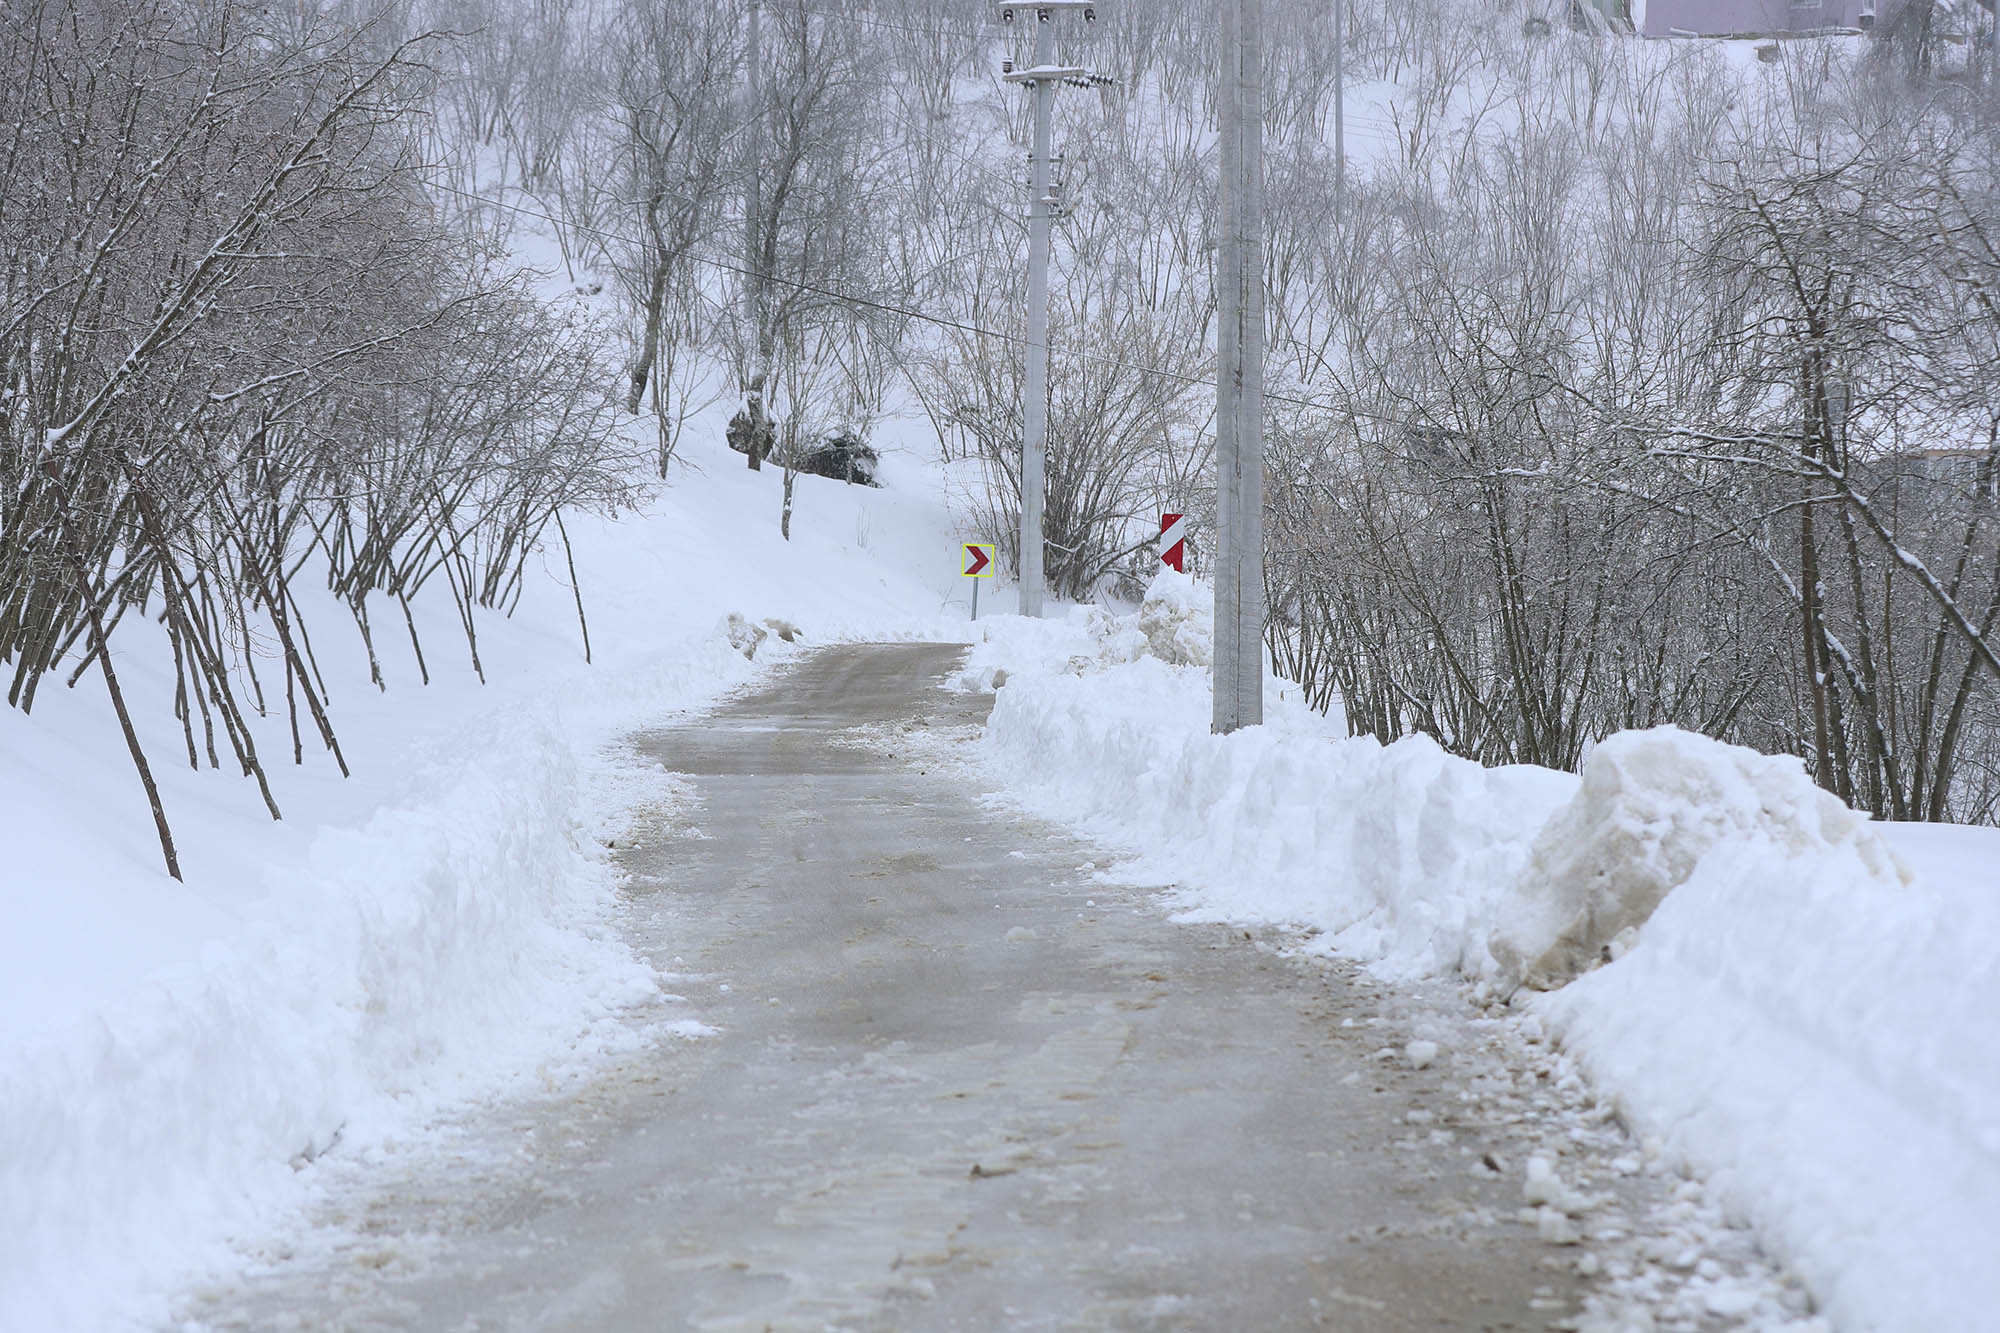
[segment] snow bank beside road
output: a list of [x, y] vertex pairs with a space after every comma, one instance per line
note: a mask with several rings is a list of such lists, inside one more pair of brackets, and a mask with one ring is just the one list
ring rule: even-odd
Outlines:
[[[551, 1071], [630, 1042], [618, 1012], [656, 992], [651, 971], [618, 941], [612, 918], [616, 874], [602, 848], [603, 786], [620, 776], [580, 762], [602, 738], [605, 706], [586, 697], [499, 708], [456, 736], [436, 742], [397, 796], [359, 827], [323, 829], [299, 865], [273, 871], [268, 895], [242, 908], [242, 922], [119, 1001], [49, 1025], [0, 1060], [0, 1327], [45, 1330], [108, 1328], [139, 1308], [126, 1300], [202, 1263], [224, 1261], [226, 1239], [269, 1223], [304, 1196], [296, 1168], [337, 1143], [366, 1146], [406, 1131], [431, 1109], [485, 1087]], [[719, 634], [617, 684], [621, 710], [650, 689], [655, 711], [685, 705], [745, 678], [751, 667]]]
[[1539, 989], [1552, 989], [1587, 971], [1647, 920], [1667, 893], [1685, 882], [1711, 849], [1751, 841], [1773, 846], [1782, 860], [1849, 849], [1873, 877], [1900, 887], [1910, 878], [1864, 815], [1852, 810], [1809, 780], [1796, 760], [1763, 755], [1669, 727], [1609, 736], [1588, 755], [1576, 796], [1535, 835], [1531, 858], [1505, 899], [1489, 945], [1508, 986], [1523, 981]]
[[1532, 831], [1569, 797], [1575, 778], [1528, 768], [1488, 770], [1448, 755], [1425, 737], [1390, 746], [1326, 736], [1323, 719], [1289, 699], [1271, 699], [1265, 726], [1226, 737], [1210, 736], [1207, 675], [1147, 657], [1086, 676], [1011, 670], [988, 725], [985, 754], [1012, 791], [1039, 814], [1085, 822], [1094, 834], [1130, 849], [1147, 849], [1142, 874], [1184, 886], [1192, 913], [1205, 918], [1308, 925], [1324, 930], [1334, 951], [1370, 962], [1385, 978], [1479, 972], [1501, 894], [1527, 860]]
[[1795, 764], [1669, 730], [1627, 734], [1598, 747], [1581, 777], [1529, 768], [1480, 769], [1417, 737], [1385, 747], [1336, 735], [1272, 683], [1263, 728], [1211, 737], [1207, 672], [1146, 655], [1139, 619], [1081, 614], [1064, 626], [987, 623], [968, 677], [1007, 670], [983, 744], [984, 759], [1020, 803], [1134, 853], [1133, 875], [1171, 885], [1189, 917], [1317, 928], [1316, 946], [1362, 961], [1384, 978], [1457, 975], [1502, 992], [1527, 971], [1554, 985], [1611, 951], [1619, 959], [1531, 1002], [1639, 1132], [1702, 1175], [1810, 1284], [1838, 1329], [1967, 1333], [1991, 1327], [2000, 1291], [2000, 1060], [1993, 1025], [2000, 1008], [2000, 831], [1876, 826], [1815, 789]]
[[455, 1082], [518, 1061], [533, 1067], [577, 1028], [650, 990], [647, 970], [605, 937], [610, 870], [586, 839], [577, 766], [549, 717], [513, 715], [416, 779], [410, 801], [353, 830], [331, 830], [316, 843], [299, 879], [262, 904], [245, 931], [158, 975], [129, 1000], [54, 1028], [0, 1066], [0, 1237], [0, 1306], [11, 1329], [101, 1328], [106, 1294], [150, 1285], [187, 1266], [190, 1237], [212, 1244], [263, 1220], [298, 1194], [291, 1163], [326, 1149], [340, 1136], [365, 1144], [421, 1106], [395, 1103], [413, 1090], [448, 1096]]

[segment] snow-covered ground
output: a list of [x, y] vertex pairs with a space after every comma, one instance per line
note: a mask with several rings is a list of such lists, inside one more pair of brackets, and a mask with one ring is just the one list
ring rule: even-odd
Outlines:
[[[987, 765], [1020, 803], [1132, 854], [1119, 873], [1166, 886], [1187, 919], [1293, 926], [1315, 933], [1312, 947], [1360, 961], [1385, 980], [1457, 976], [1488, 1003], [1508, 997], [1607, 1093], [1653, 1157], [1706, 1178], [1711, 1194], [1806, 1279], [1836, 1329], [1976, 1333], [2000, 1319], [2000, 1042], [2000, 830], [1872, 824], [1815, 789], [1798, 766], [1668, 729], [1613, 737], [1591, 754], [1581, 776], [1528, 768], [1481, 769], [1418, 737], [1382, 747], [1306, 710], [1281, 682], [1269, 682], [1265, 726], [1224, 738], [1210, 735], [1201, 589], [1164, 574], [1147, 609], [1130, 618], [1080, 610], [1060, 622], [986, 621], [965, 678], [982, 685], [1005, 673], [983, 745]], [[1549, 985], [1581, 967], [1581, 977], [1545, 994], [1515, 988], [1524, 972]]]
[[[1422, 740], [1358, 742], [1272, 681], [1265, 727], [1223, 739], [1208, 735], [1206, 589], [1168, 578], [1139, 615], [967, 621], [956, 555], [956, 532], [918, 447], [890, 455], [884, 492], [802, 479], [793, 543], [776, 538], [777, 475], [755, 475], [696, 429], [686, 474], [640, 515], [572, 526], [597, 665], [584, 666], [560, 547], [514, 617], [480, 625], [488, 685], [478, 685], [444, 615], [423, 627], [433, 683], [422, 687], [406, 647], [382, 638], [389, 691], [370, 687], [361, 646], [327, 630], [317, 647], [355, 779], [342, 782], [322, 756], [272, 769], [285, 823], [269, 823], [247, 782], [166, 763], [180, 745], [155, 675], [137, 654], [124, 663], [189, 871], [185, 887], [163, 876], [121, 744], [89, 681], [0, 720], [0, 844], [6, 848], [0, 994], [0, 1329], [114, 1329], [157, 1316], [171, 1284], [229, 1260], [229, 1241], [296, 1215], [319, 1187], [303, 1163], [338, 1140], [343, 1157], [406, 1138], [456, 1102], [570, 1080], [633, 1038], [620, 1013], [658, 988], [614, 930], [615, 878], [599, 849], [634, 803], [672, 800], [673, 789], [608, 748], [620, 732], [717, 697], [794, 649], [768, 637], [753, 663], [729, 645], [728, 615], [792, 620], [812, 643], [838, 637], [976, 637], [968, 682], [1008, 672], [981, 753], [1017, 801], [1133, 853], [1122, 873], [1173, 886], [1171, 903], [1190, 918], [1291, 926], [1391, 982], [1456, 977], [1488, 1003], [1513, 993], [1517, 1029], [1560, 1039], [1554, 1074], [1586, 1072], [1644, 1143], [1643, 1160], [1699, 1174], [1699, 1207], [1745, 1220], [1810, 1285], [1836, 1329], [1972, 1333], [2000, 1306], [2000, 1064], [1989, 1025], [2000, 1004], [2000, 832], [1870, 824], [1816, 792], [1793, 765], [1670, 732], [1631, 734], [1598, 748], [1582, 775], [1472, 766]], [[1771, 1298], [1690, 1272], [1679, 1297], [1713, 1321], [1779, 1310]], [[1570, 1204], [1591, 1246], [1589, 1210], [1555, 1178], [1524, 1180], [1524, 1200], [1562, 1233]], [[1642, 1311], [1656, 1272], [1610, 1257], [1603, 1269]], [[1581, 965], [1584, 975], [1546, 994], [1514, 987], [1524, 975], [1550, 984]], [[275, 718], [261, 739], [267, 756], [289, 753]]]
[[[779, 473], [750, 474], [705, 421], [690, 429], [676, 483], [641, 513], [606, 522], [569, 517], [596, 665], [585, 666], [563, 550], [554, 544], [514, 618], [481, 617], [479, 644], [488, 684], [478, 683], [449, 604], [417, 608], [431, 684], [423, 686], [407, 636], [377, 633], [389, 690], [372, 687], [360, 638], [337, 609], [311, 623], [351, 781], [311, 741], [298, 769], [280, 715], [257, 736], [285, 821], [271, 823], [248, 779], [190, 768], [165, 695], [172, 681], [124, 636], [119, 665], [181, 849], [185, 886], [161, 872], [146, 807], [98, 681], [44, 691], [32, 716], [0, 710], [0, 1161], [0, 1330], [113, 1329], [151, 1316], [166, 1286], [227, 1257], [227, 1241], [298, 1209], [315, 1186], [302, 1164], [337, 1140], [350, 1153], [405, 1136], [453, 1102], [570, 1077], [631, 1036], [616, 1014], [658, 988], [612, 927], [615, 878], [600, 848], [635, 801], [671, 799], [657, 776], [621, 763], [606, 744], [628, 729], [716, 698], [796, 647], [768, 636], [751, 663], [728, 642], [726, 617], [782, 618], [802, 628], [806, 645], [837, 637], [963, 637], [965, 590], [956, 573], [956, 542], [926, 450], [889, 451], [881, 491], [801, 477], [792, 543], [778, 538]], [[400, 624], [393, 604], [375, 623]]]

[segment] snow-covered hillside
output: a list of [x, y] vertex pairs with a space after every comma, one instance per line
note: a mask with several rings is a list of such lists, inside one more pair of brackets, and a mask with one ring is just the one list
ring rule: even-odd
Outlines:
[[[803, 646], [843, 637], [962, 637], [967, 599], [929, 450], [890, 448], [883, 491], [801, 477], [791, 543], [778, 539], [779, 473], [749, 473], [712, 422], [695, 423], [673, 483], [641, 512], [614, 520], [568, 519], [595, 664], [586, 666], [563, 547], [552, 542], [516, 616], [479, 622], [482, 686], [453, 623], [419, 621], [431, 683], [423, 686], [408, 638], [378, 634], [388, 691], [374, 689], [358, 634], [315, 643], [353, 779], [344, 781], [309, 736], [304, 766], [270, 765], [283, 823], [269, 821], [249, 780], [171, 762], [185, 748], [164, 695], [172, 687], [134, 633], [119, 663], [181, 847], [185, 885], [161, 872], [141, 793], [96, 679], [45, 694], [32, 715], [0, 709], [0, 906], [9, 927], [0, 933], [0, 1329], [103, 1330], [147, 1309], [145, 1295], [221, 1256], [227, 1239], [298, 1206], [314, 1185], [297, 1167], [336, 1141], [349, 1153], [408, 1134], [440, 1107], [526, 1082], [558, 1081], [630, 1036], [614, 1015], [657, 989], [614, 930], [614, 877], [600, 848], [632, 804], [671, 798], [655, 775], [623, 766], [603, 747], [623, 732], [715, 698], [800, 647], [769, 634], [750, 662], [729, 643], [727, 617], [782, 618], [803, 630]], [[257, 737], [268, 756], [291, 752], [280, 709]]]

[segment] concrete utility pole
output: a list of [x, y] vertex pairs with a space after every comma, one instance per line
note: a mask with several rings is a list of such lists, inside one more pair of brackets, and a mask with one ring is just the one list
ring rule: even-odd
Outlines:
[[1262, 377], [1265, 308], [1264, 284], [1262, 136], [1262, 0], [1224, 0], [1220, 86], [1220, 231], [1216, 278], [1218, 308], [1217, 361], [1217, 513], [1219, 548], [1215, 577], [1215, 646], [1212, 729], [1219, 734], [1262, 723], [1262, 643], [1264, 635]]
[[747, 453], [748, 469], [761, 470], [760, 449], [766, 416], [763, 397], [769, 373], [765, 329], [765, 274], [761, 240], [762, 218], [763, 115], [760, 36], [761, 0], [749, 0], [746, 62], [748, 91], [748, 150], [750, 167], [746, 181], [745, 295], [746, 317], [751, 345], [746, 350], [749, 362], [745, 405], [750, 427]]
[[1054, 22], [1059, 12], [1079, 12], [1087, 23], [1095, 19], [1095, 0], [1046, 0], [1038, 4], [1003, 4], [995, 7], [1001, 22], [1011, 24], [1024, 18], [1036, 25], [1031, 68], [1004, 68], [1004, 80], [1025, 85], [1032, 97], [1033, 147], [1030, 162], [1030, 235], [1027, 346], [1022, 410], [1024, 431], [1021, 477], [1019, 581], [1021, 615], [1041, 616], [1045, 581], [1043, 526], [1048, 390], [1048, 274], [1052, 223], [1059, 202], [1051, 191], [1050, 125], [1054, 95], [1059, 82], [1085, 86], [1103, 81], [1086, 69], [1055, 64]]

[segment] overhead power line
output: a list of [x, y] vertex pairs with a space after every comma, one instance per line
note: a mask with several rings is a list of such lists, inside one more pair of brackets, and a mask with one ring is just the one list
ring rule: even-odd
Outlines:
[[892, 31], [898, 31], [916, 35], [979, 39], [983, 34], [981, 24], [964, 27], [935, 27], [901, 23], [858, 12], [846, 12], [804, 7], [802, 12], [818, 17], [830, 18]]

